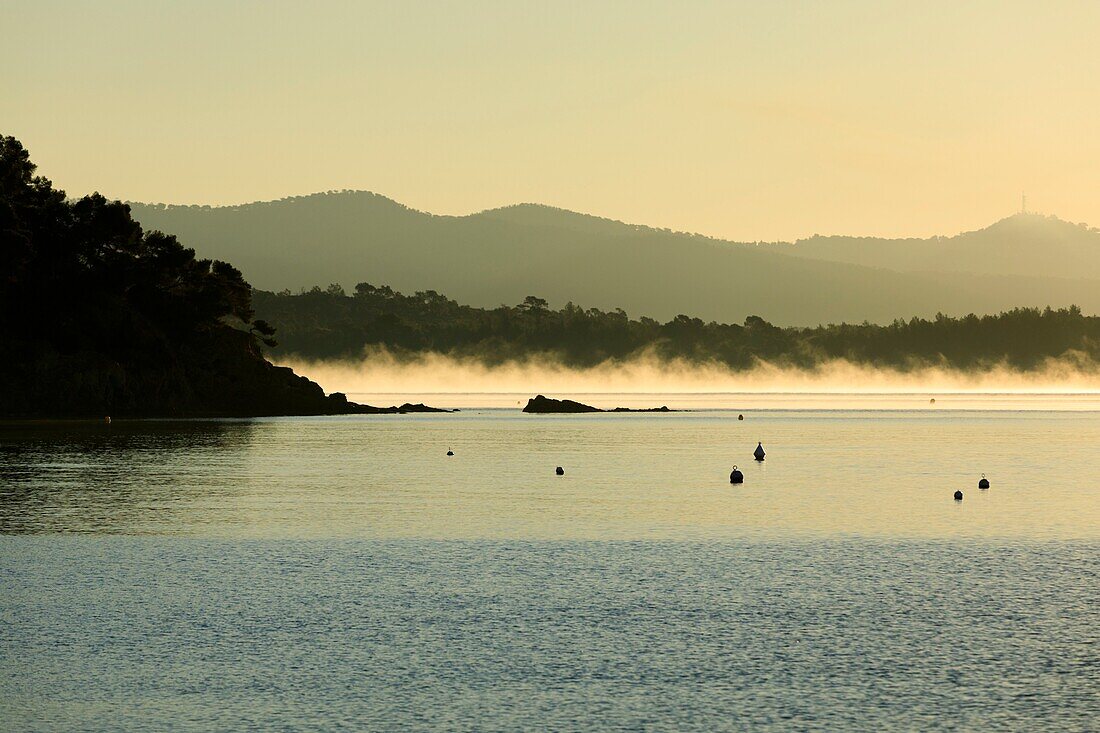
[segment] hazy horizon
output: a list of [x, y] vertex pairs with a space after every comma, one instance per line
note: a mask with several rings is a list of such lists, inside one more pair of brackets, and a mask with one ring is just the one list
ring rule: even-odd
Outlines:
[[458, 215], [525, 201], [737, 241], [791, 240], [822, 233], [920, 237], [973, 230], [1017, 210], [1024, 191], [1033, 210], [1056, 213], [1070, 221], [1100, 221], [1094, 172], [1100, 165], [1100, 113], [1088, 90], [1100, 69], [1093, 47], [1100, 7], [1086, 2], [1039, 6], [1021, 2], [883, 4], [862, 0], [822, 5], [787, 3], [694, 3], [645, 7], [619, 2], [545, 8], [484, 0], [467, 5], [319, 3], [306, 7], [196, 2], [180, 6], [112, 0], [91, 11], [19, 0], [6, 11], [15, 33], [0, 51], [0, 62], [20, 73], [7, 75], [0, 111], [8, 129], [34, 151], [42, 173], [75, 196], [96, 190], [124, 200], [232, 204], [333, 189], [378, 190], [419, 210]]

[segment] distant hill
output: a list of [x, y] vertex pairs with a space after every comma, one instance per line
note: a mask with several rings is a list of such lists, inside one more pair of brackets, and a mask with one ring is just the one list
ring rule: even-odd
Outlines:
[[817, 236], [794, 243], [769, 245], [774, 251], [813, 259], [870, 266], [906, 272], [948, 272], [1064, 278], [1100, 278], [1100, 230], [1039, 214], [1018, 214], [999, 221], [986, 228], [953, 236], [924, 239], [883, 239], [867, 237]]
[[1066, 306], [1076, 303], [1089, 313], [1100, 312], [1100, 269], [1083, 267], [1071, 271], [1069, 277], [1031, 276], [1024, 267], [1007, 273], [991, 267], [973, 276], [963, 269], [915, 267], [908, 271], [887, 268], [870, 256], [861, 262], [862, 250], [876, 250], [874, 245], [819, 247], [811, 240], [794, 244], [752, 245], [633, 225], [538, 205], [519, 205], [459, 217], [429, 215], [368, 192], [339, 192], [227, 207], [174, 206], [131, 204], [134, 217], [147, 228], [173, 232], [203, 255], [234, 261], [253, 285], [266, 290], [297, 289], [319, 283], [340, 283], [350, 290], [358, 282], [388, 285], [402, 291], [435, 290], [480, 308], [515, 303], [534, 293], [558, 307], [568, 301], [662, 319], [684, 313], [710, 320], [736, 323], [751, 313], [783, 326], [848, 321], [888, 322], [900, 317], [996, 312], [1018, 306]]

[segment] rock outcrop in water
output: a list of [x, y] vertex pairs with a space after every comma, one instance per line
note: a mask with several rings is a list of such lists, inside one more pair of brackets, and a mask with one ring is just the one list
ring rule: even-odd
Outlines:
[[602, 412], [598, 408], [568, 399], [562, 400], [548, 398], [542, 395], [538, 395], [530, 399], [522, 411], [526, 413], [583, 413]]
[[272, 326], [253, 317], [250, 287], [236, 268], [224, 262], [199, 259], [169, 234], [143, 231], [126, 206], [96, 194], [72, 201], [36, 172], [25, 149], [15, 138], [0, 136], [0, 409], [0, 417], [19, 418], [93, 417], [170, 417], [308, 415], [429, 411], [424, 405], [378, 408], [349, 402], [343, 394], [326, 395], [318, 384], [263, 359], [259, 343], [274, 344]]
[[641, 412], [671, 412], [667, 406], [657, 408], [637, 409], [618, 407], [611, 410], [605, 410], [571, 400], [560, 400], [546, 397], [542, 395], [538, 395], [530, 399], [522, 411], [526, 413], [540, 413], [545, 414], [562, 413]]
[[402, 414], [407, 413], [441, 413], [456, 412], [459, 410], [451, 410], [440, 408], [431, 407], [421, 403], [405, 403], [400, 406], [395, 408], [387, 408]]

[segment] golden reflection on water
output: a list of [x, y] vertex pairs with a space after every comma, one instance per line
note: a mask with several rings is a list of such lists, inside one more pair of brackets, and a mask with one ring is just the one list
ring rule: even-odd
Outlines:
[[[249, 536], [524, 539], [716, 539], [747, 536], [1000, 537], [1027, 539], [1099, 538], [1100, 506], [1092, 480], [1100, 429], [1100, 412], [941, 409], [937, 407], [914, 410], [808, 410], [744, 408], [747, 420], [737, 421], [737, 411], [704, 411], [654, 415], [528, 416], [514, 410], [464, 410], [458, 414], [96, 424], [4, 425], [0, 431], [0, 531]], [[730, 486], [727, 475], [735, 462], [745, 473], [744, 486]], [[769, 453], [762, 465], [750, 458], [758, 439]], [[993, 481], [988, 492], [975, 488], [982, 472]], [[966, 495], [960, 504], [950, 498], [957, 488]]]

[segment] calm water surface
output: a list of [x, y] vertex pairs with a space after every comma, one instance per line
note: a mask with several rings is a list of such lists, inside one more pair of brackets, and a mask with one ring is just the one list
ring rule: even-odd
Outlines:
[[[836, 730], [1096, 730], [1100, 714], [1100, 506], [1096, 485], [1100, 414], [1077, 398], [1002, 396], [947, 406], [876, 404], [761, 398], [741, 410], [645, 415], [526, 416], [514, 410], [471, 408], [468, 396], [433, 403], [467, 405], [458, 414], [258, 420], [0, 425], [0, 730], [522, 730]], [[727, 474], [735, 462], [747, 475], [744, 486], [729, 486]], [[750, 459], [758, 439], [769, 452], [763, 465]], [[993, 481], [990, 491], [975, 488], [982, 471]], [[686, 406], [642, 395], [640, 403]]]

